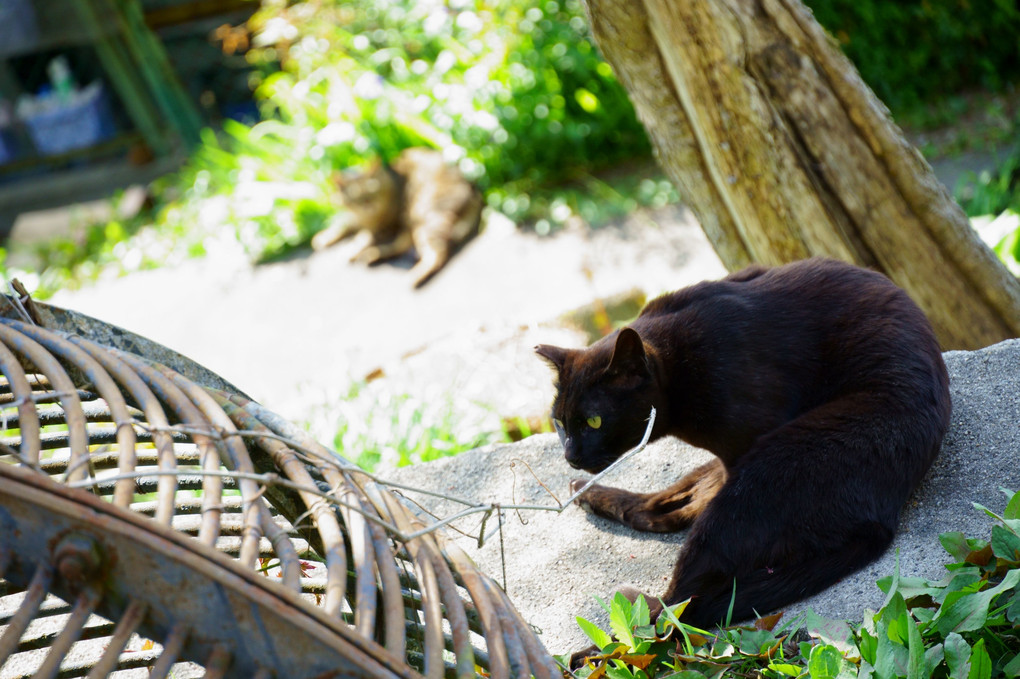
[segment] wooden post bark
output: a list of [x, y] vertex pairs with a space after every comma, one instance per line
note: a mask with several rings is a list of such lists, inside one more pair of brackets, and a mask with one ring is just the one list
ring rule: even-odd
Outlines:
[[1020, 285], [970, 228], [967, 218], [850, 63], [799, 0], [586, 0], [593, 36], [627, 90], [652, 140], [659, 161], [695, 214], [718, 254], [731, 271], [753, 262], [775, 265], [814, 255], [834, 257], [882, 271], [911, 295], [929, 316], [945, 349], [972, 349], [1020, 335]]

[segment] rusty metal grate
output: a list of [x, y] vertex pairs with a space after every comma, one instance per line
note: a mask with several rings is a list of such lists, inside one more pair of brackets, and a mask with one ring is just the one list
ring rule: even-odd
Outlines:
[[[0, 317], [0, 581], [0, 677], [187, 676], [230, 677], [397, 676], [558, 676], [561, 672], [499, 587], [438, 531], [429, 531], [388, 489], [293, 426], [214, 377], [197, 382], [151, 359], [150, 345], [111, 327], [39, 305], [45, 328], [30, 321]], [[141, 355], [84, 339], [86, 332], [145, 353]]]

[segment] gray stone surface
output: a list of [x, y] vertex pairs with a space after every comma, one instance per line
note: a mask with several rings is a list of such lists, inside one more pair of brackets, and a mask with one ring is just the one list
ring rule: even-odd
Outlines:
[[[975, 501], [998, 511], [1006, 504], [1001, 488], [1020, 489], [1020, 340], [1012, 340], [976, 352], [947, 352], [954, 408], [951, 426], [939, 458], [904, 511], [894, 546], [880, 560], [823, 593], [787, 610], [789, 616], [808, 607], [825, 616], [860, 621], [865, 609], [880, 607], [883, 597], [874, 580], [893, 572], [898, 553], [901, 574], [940, 578], [946, 558], [937, 538], [943, 531], [962, 530], [969, 536], [987, 537], [991, 525], [986, 516], [972, 507]], [[483, 569], [502, 582], [505, 566], [507, 591], [527, 620], [542, 631], [545, 645], [556, 654], [587, 645], [573, 619], [576, 614], [605, 623], [605, 617], [592, 595], [607, 596], [617, 584], [632, 583], [646, 591], [662, 593], [684, 535], [641, 534], [569, 507], [561, 513], [538, 511], [505, 511], [502, 544], [498, 532], [479, 550], [470, 538], [455, 537]], [[442, 491], [480, 502], [557, 504], [539, 482], [564, 500], [569, 479], [579, 474], [565, 465], [556, 435], [536, 436], [516, 444], [490, 446], [452, 458], [390, 473], [391, 478], [414, 486]], [[616, 471], [604, 482], [634, 490], [657, 490], [708, 458], [708, 454], [673, 440], [655, 442]], [[440, 515], [452, 513], [452, 505], [423, 499]], [[467, 530], [477, 532], [478, 516], [458, 524]]]

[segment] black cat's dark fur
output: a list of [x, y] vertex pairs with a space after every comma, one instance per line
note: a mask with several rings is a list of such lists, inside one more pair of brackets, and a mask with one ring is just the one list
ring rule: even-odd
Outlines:
[[641, 440], [652, 405], [658, 410], [652, 437], [675, 436], [715, 454], [719, 459], [694, 471], [664, 491], [642, 494], [594, 485], [578, 501], [589, 510], [640, 530], [672, 532], [691, 526], [662, 600], [668, 605], [692, 598], [681, 619], [697, 626], [715, 625], [724, 618], [736, 584], [734, 620], [765, 614], [824, 589], [880, 556], [891, 542], [902, 506], [934, 460], [949, 421], [951, 408], [946, 369], [930, 323], [906, 294], [882, 275], [832, 260], [812, 259], [772, 269], [755, 266], [715, 282], [705, 282], [652, 300], [631, 325], [582, 350], [543, 346], [535, 349], [558, 370], [558, 388], [552, 409], [569, 464], [598, 473]]

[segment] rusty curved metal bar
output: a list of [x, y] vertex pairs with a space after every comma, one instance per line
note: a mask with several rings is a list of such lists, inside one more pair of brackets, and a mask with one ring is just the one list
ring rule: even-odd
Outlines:
[[[20, 451], [23, 459], [34, 465], [38, 465], [40, 449], [40, 427], [39, 418], [32, 397], [32, 390], [25, 373], [14, 354], [4, 344], [0, 343], [0, 370], [7, 377], [18, 412], [18, 424], [21, 436]], [[7, 424], [7, 419], [5, 415], [3, 425], [6, 432]]]
[[36, 672], [37, 679], [54, 679], [57, 675], [61, 663], [73, 644], [78, 640], [89, 617], [102, 597], [100, 592], [93, 588], [88, 588], [78, 596], [77, 601], [61, 632], [51, 645], [46, 659]]
[[[10, 326], [22, 334], [39, 343], [58, 358], [74, 365], [78, 368], [106, 401], [113, 413], [121, 471], [126, 472], [135, 469], [135, 449], [136, 439], [133, 427], [133, 419], [128, 412], [127, 404], [116, 383], [103, 366], [82, 348], [48, 330], [16, 321], [10, 321]], [[117, 481], [114, 497], [115, 504], [124, 507], [128, 506], [134, 494], [134, 485], [131, 479], [122, 479]], [[167, 476], [167, 481], [172, 482], [172, 478]]]
[[[326, 563], [327, 579], [324, 608], [330, 615], [339, 615], [346, 589], [347, 563], [344, 535], [336, 515], [322, 497], [303, 491], [297, 491], [317, 527], [321, 540], [321, 549]], [[277, 466], [292, 479], [303, 486], [314, 487], [315, 483], [309, 470], [297, 457], [293, 450], [277, 439], [264, 436], [255, 438], [254, 442], [268, 453]], [[269, 429], [255, 417], [220, 392], [212, 392], [219, 404], [238, 427], [251, 431], [271, 433]], [[289, 517], [293, 521], [296, 517]]]
[[147, 605], [140, 600], [132, 599], [128, 604], [119, 620], [103, 654], [98, 660], [89, 673], [86, 679], [102, 679], [112, 673], [116, 667], [121, 653], [126, 646], [129, 640], [143, 620], [147, 610]]
[[[85, 351], [106, 369], [141, 409], [147, 422], [153, 426], [152, 439], [157, 451], [157, 465], [162, 469], [176, 469], [176, 458], [172, 438], [162, 429], [170, 427], [166, 415], [158, 400], [142, 379], [123, 361], [110, 352], [89, 341], [77, 336], [70, 336], [68, 340]], [[156, 520], [165, 523], [170, 523], [173, 509], [162, 502], [156, 512]], [[165, 483], [162, 476], [159, 482], [164, 484], [161, 496], [176, 494], [176, 479], [172, 476], [167, 476]], [[133, 462], [137, 463], [137, 452], [133, 451]], [[122, 457], [118, 450], [118, 458]]]
[[173, 665], [179, 657], [187, 638], [189, 631], [188, 627], [182, 623], [177, 623], [170, 630], [163, 642], [163, 652], [159, 659], [150, 671], [150, 679], [164, 679], [169, 675]]
[[[112, 353], [131, 367], [153, 393], [164, 403], [169, 406], [180, 421], [194, 423], [200, 428], [211, 429], [199, 410], [171, 380], [137, 356], [114, 349]], [[219, 530], [222, 511], [222, 480], [214, 476], [203, 477], [203, 521], [199, 538], [204, 543], [214, 546], [219, 536]], [[203, 470], [212, 471], [219, 469], [221, 455], [214, 440], [208, 436], [196, 434], [192, 437], [197, 445]], [[165, 469], [161, 461], [160, 470]]]
[[[441, 557], [432, 535], [425, 535], [408, 542], [407, 547], [415, 559], [427, 559], [432, 565], [451, 631], [453, 650], [457, 660], [455, 669], [457, 677], [465, 679], [474, 675], [473, 647], [471, 646], [468, 619], [454, 579], [448, 565]], [[408, 515], [405, 508], [392, 495], [380, 493], [378, 488], [373, 487], [372, 497], [377, 496], [387, 507], [395, 523], [403, 530], [412, 530], [421, 525], [420, 521]]]
[[[14, 547], [19, 572], [6, 574], [18, 581], [21, 564], [50, 563], [53, 544], [66, 534], [87, 535], [105, 565], [96, 571], [102, 577], [104, 617], [119, 618], [125, 609], [121, 593], [128, 592], [148, 608], [138, 629], [145, 637], [174, 641], [176, 627], [183, 624], [181, 657], [203, 663], [220, 643], [235, 649], [230, 677], [253, 677], [259, 669], [269, 668], [278, 677], [312, 677], [343, 667], [345, 676], [378, 678], [401, 677], [413, 679], [419, 676], [399, 658], [345, 625], [332, 620], [289, 591], [194, 540], [149, 519], [125, 511], [85, 491], [65, 487], [34, 471], [0, 464], [0, 508], [24, 529], [3, 538]], [[53, 577], [49, 566], [39, 567], [29, 591], [33, 603], [52, 591], [67, 601], [70, 585], [66, 576]], [[23, 606], [15, 617], [31, 621], [38, 606]], [[15, 644], [20, 635], [13, 622], [8, 627]], [[168, 584], [187, 582], [186, 591]]]
[[17, 646], [21, 637], [34, 618], [49, 588], [53, 573], [48, 564], [38, 565], [27, 589], [26, 595], [17, 612], [8, 624], [0, 638], [0, 659], [9, 657]]
[[70, 378], [56, 359], [38, 343], [15, 330], [8, 324], [15, 323], [7, 319], [0, 319], [0, 341], [13, 351], [17, 351], [35, 365], [45, 375], [56, 391], [67, 418], [70, 440], [70, 460], [67, 473], [68, 480], [79, 480], [87, 475], [88, 439], [85, 420], [77, 390]]
[[[218, 430], [217, 447], [226, 457], [222, 459], [227, 468], [243, 472], [254, 473], [254, 468], [241, 439], [230, 435], [236, 432], [233, 423], [217, 405], [212, 397], [200, 387], [165, 366], [161, 366], [157, 369], [162, 373], [191, 400], [192, 404], [199, 410], [211, 429]], [[262, 515], [259, 508], [263, 506], [258, 501], [261, 493], [256, 483], [248, 479], [241, 478], [238, 485], [242, 495], [245, 531], [243, 535], [240, 557], [241, 563], [247, 567], [254, 567], [258, 554], [258, 543], [262, 533]]]

